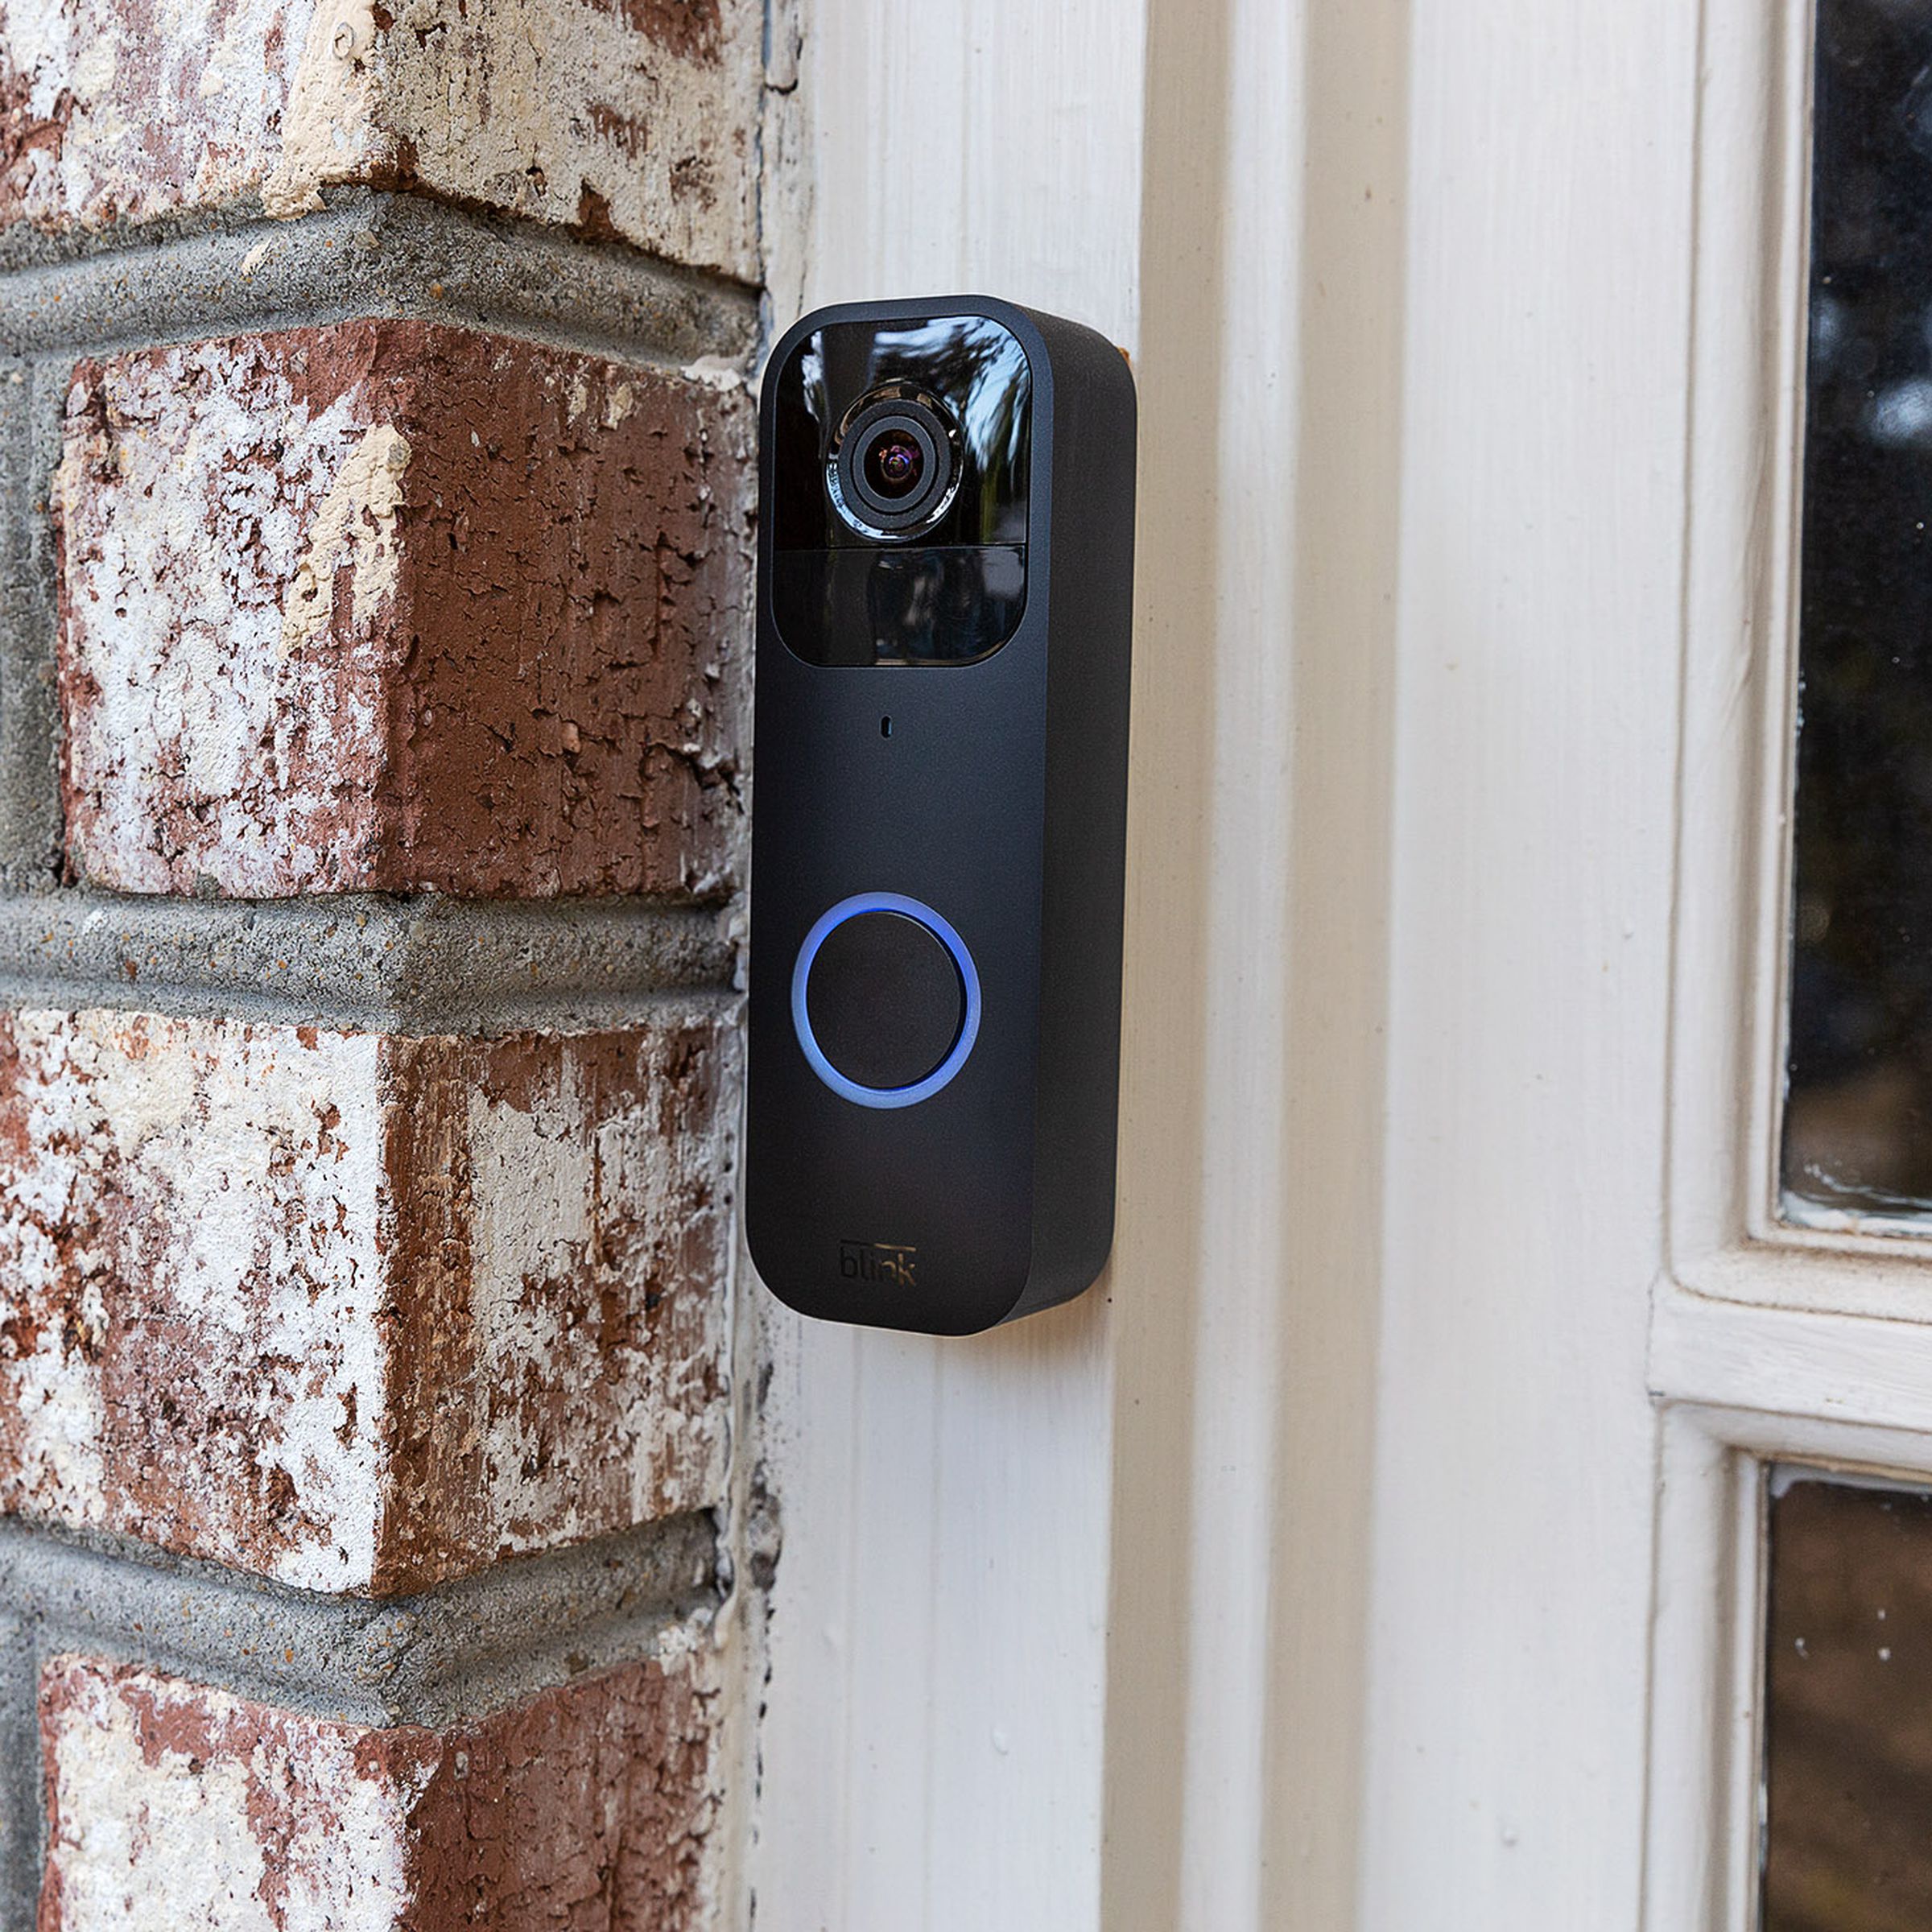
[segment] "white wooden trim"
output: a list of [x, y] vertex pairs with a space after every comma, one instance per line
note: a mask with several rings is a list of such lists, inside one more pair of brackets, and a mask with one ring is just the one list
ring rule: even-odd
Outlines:
[[[946, 1342], [803, 1323], [750, 1287], [772, 1371], [761, 1446], [783, 1534], [771, 1605], [756, 1842], [749, 1860], [759, 1932], [1099, 1931], [1115, 1351], [1105, 1293], [988, 1337]], [[767, 119], [766, 239], [774, 301], [805, 308], [840, 299], [933, 293], [991, 292], [1087, 320], [1137, 349], [1144, 29], [1142, 0], [1073, 0], [1046, 10], [1019, 0], [801, 0], [797, 93]]]
[[[1932, 1477], [1932, 1441], [1922, 1429], [1826, 1418], [1812, 1412], [1823, 1397], [1805, 1368], [1786, 1360], [1785, 1377], [1761, 1381], [1740, 1360], [1731, 1386], [1750, 1406], [1678, 1402], [1662, 1411], [1659, 1435], [1658, 1584], [1654, 1626], [1644, 1932], [1754, 1932], [1757, 1927], [1767, 1501], [1779, 1473], [1828, 1472], [1843, 1480], [1923, 1488]], [[1750, 1311], [1752, 1325], [1785, 1323], [1794, 1339], [1822, 1318], [1781, 1311]], [[1883, 1405], [1843, 1404], [1865, 1412]]]
[[1703, 10], [1668, 1186], [1668, 1266], [1653, 1290], [1647, 1378], [1660, 1407], [1657, 1530], [1646, 1843], [1645, 1927], [1747, 1932], [1755, 1924], [1762, 1629], [1763, 1498], [1767, 1470], [1784, 1460], [1909, 1479], [1932, 1473], [1932, 1246], [1855, 1217], [1817, 1216], [1804, 1228], [1780, 1218], [1777, 1170], [1787, 985], [1791, 781], [1797, 675], [1796, 574], [1805, 345], [1806, 242], [1814, 10], [1810, 0], [1706, 0]]
[[1662, 1417], [1659, 1433], [1657, 1562], [1661, 1578], [1653, 1632], [1651, 1738], [1642, 1926], [1645, 1932], [1750, 1932], [1757, 1922], [1757, 1841], [1765, 1474], [1763, 1465], [1739, 1450], [1717, 1414], [1681, 1406]]
[[1802, 188], [1807, 146], [1803, 108], [1810, 9], [1799, 0], [1707, 0], [1703, 9], [1680, 782], [1669, 1201], [1672, 1263], [1679, 1279], [1695, 1279], [1709, 1257], [1734, 1249], [1769, 1221], [1781, 1033], [1782, 958], [1790, 723], [1793, 514], [1801, 375]]
[[1699, 49], [1695, 14], [1672, 0], [1553, 8], [1544, 0], [1417, 0], [1413, 39], [1384, 1250], [1376, 1408], [1373, 1602], [1360, 1922], [1364, 1932], [1480, 1925], [1488, 1932], [1629, 1931], [1642, 1913], [1657, 1421], [1645, 1384], [1649, 1286], [1662, 1264], [1671, 922]]
[[1773, 1190], [1783, 1020], [1809, 0], [1637, 0], [1583, 10], [1530, 0], [819, 0], [807, 8], [799, 101], [767, 125], [787, 186], [766, 197], [774, 286], [800, 302], [975, 285], [1098, 321], [1137, 352], [1146, 466], [1120, 1248], [1102, 1294], [1006, 1335], [947, 1344], [807, 1327], [766, 1308], [768, 1455], [783, 1518], [754, 1877], [764, 1932], [1406, 1932], [1435, 1923], [1745, 1932], [1752, 1913], [1763, 1470], [1778, 1462], [1932, 1475], [1932, 1242], [1780, 1221]]
[[1797, 574], [1804, 382], [1810, 80], [1814, 17], [1811, 0], [1706, 0], [1700, 121], [1694, 358], [1669, 1198], [1673, 1279], [1698, 1293], [1797, 1307], [1932, 1320], [1932, 1241], [1922, 1223], [1809, 1208], [1788, 1216], [1778, 1200], [1777, 1158], [1788, 993], [1791, 793], [1798, 676]]
[[1141, 369], [1143, 457], [1129, 896], [1127, 1050], [1117, 1294], [1115, 1563], [1110, 1591], [1107, 1843], [1100, 1909], [1108, 1932], [1189, 1932], [1263, 1927], [1272, 1816], [1269, 1572], [1279, 1412], [1285, 1067], [1292, 1026], [1290, 738], [1295, 681], [1294, 483], [1302, 398], [1295, 231], [1278, 202], [1230, 193], [1232, 181], [1291, 178], [1304, 122], [1301, 7], [1221, 0], [1193, 8], [1149, 6]]
[[[1154, 9], [1147, 210], [1144, 319], [1165, 315], [1166, 386], [1200, 357], [1203, 284], [1166, 253], [1179, 222], [1222, 226], [1213, 414], [1190, 422], [1171, 404], [1166, 444], [1199, 450], [1215, 505], [1212, 786], [1204, 857], [1211, 881], [1199, 1257], [1192, 1287], [1195, 1370], [1188, 1734], [1178, 1909], [1166, 1917], [1109, 1867], [1108, 1932], [1211, 1932], [1352, 1924], [1359, 1914], [1380, 1293], [1388, 932], [1402, 477], [1409, 31], [1400, 0], [1223, 0], [1222, 43], [1211, 59], [1203, 47], [1204, 8], [1185, 0]], [[1168, 684], [1185, 687], [1201, 603], [1171, 572], [1173, 545], [1149, 590], [1162, 599]], [[1162, 1367], [1139, 1350], [1121, 1355], [1116, 1425], [1121, 1443], [1162, 1391]], [[1225, 136], [1191, 207], [1158, 193], [1215, 118], [1215, 81]], [[1110, 1761], [1111, 1797], [1158, 1760], [1159, 1735], [1144, 1725]], [[1116, 1629], [1134, 1583], [1117, 1526]], [[1150, 1136], [1136, 1177], [1143, 1195], [1165, 1155]], [[1137, 1496], [1122, 1470], [1116, 1525], [1130, 1522]], [[1165, 982], [1151, 976], [1141, 1010], [1156, 1025]], [[1150, 895], [1144, 933], [1173, 919]]]
[[766, 200], [799, 224], [776, 287], [807, 303], [890, 290], [976, 286], [1097, 322], [1136, 352], [1143, 444], [1120, 1224], [1113, 1268], [1095, 1298], [1005, 1335], [961, 1344], [836, 1334], [766, 1311], [774, 1364], [767, 1439], [782, 1521], [754, 1880], [762, 1930], [1252, 1932], [1284, 1922], [1346, 1926], [1355, 1918], [1374, 1393], [1395, 528], [1400, 481], [1404, 40], [1397, 1], [1090, 0], [1044, 12], [1019, 0], [821, 0], [807, 10], [795, 142], [812, 176]]
[[1927, 1391], [1932, 1389], [1932, 1329], [1922, 1323], [1769, 1307], [1732, 1307], [1695, 1294], [1669, 1293], [1659, 1298], [1653, 1324], [1650, 1358], [1652, 1384], [1670, 1401], [1757, 1414], [1761, 1418], [1750, 1439], [1778, 1456], [1798, 1454], [1810, 1422], [1927, 1435], [1925, 1458], [1932, 1468], [1932, 1434], [1926, 1429]]

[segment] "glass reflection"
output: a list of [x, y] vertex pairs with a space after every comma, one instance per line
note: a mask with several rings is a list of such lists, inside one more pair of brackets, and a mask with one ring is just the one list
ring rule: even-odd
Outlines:
[[985, 655], [1013, 634], [1023, 606], [1026, 588], [1024, 551], [1015, 545], [780, 552], [774, 560], [772, 598], [780, 630], [787, 638], [815, 637], [821, 642], [811, 662], [836, 665], [960, 663]]
[[1782, 1181], [1788, 1216], [1815, 1221], [1837, 1212], [1896, 1219], [1932, 1212], [1932, 9], [1919, 0], [1821, 0], [1818, 13], [1806, 447], [1805, 455], [1794, 909]]
[[[770, 504], [774, 554], [774, 609], [781, 635], [796, 654], [819, 664], [958, 664], [990, 654], [1014, 633], [1025, 609], [1030, 466], [1030, 369], [1019, 341], [1000, 323], [984, 316], [952, 315], [891, 324], [832, 324], [815, 332], [774, 374], [778, 428]], [[957, 493], [938, 522], [906, 539], [868, 536], [852, 528], [834, 507], [826, 481], [842, 428], [861, 404], [890, 385], [903, 385], [935, 401], [959, 426], [961, 476]]]
[[1765, 1822], [1761, 1883], [1763, 1932], [1922, 1932], [1932, 1918], [1932, 1499], [1922, 1494], [1808, 1479], [1792, 1482], [1771, 1505], [1765, 1663]]
[[[837, 398], [850, 389], [847, 403], [858, 394], [889, 383], [902, 382], [935, 390], [953, 406], [971, 463], [989, 486], [981, 492], [996, 515], [1024, 503], [1024, 482], [1015, 489], [1013, 479], [1026, 453], [1024, 404], [1030, 390], [1030, 371], [1019, 343], [1005, 328], [984, 317], [946, 318], [896, 328], [824, 332], [804, 357], [802, 372], [808, 390], [819, 385], [814, 416], [827, 432], [841, 419]], [[848, 381], [827, 375], [827, 361], [836, 360], [840, 335], [848, 336]], [[999, 541], [1001, 530], [982, 528], [980, 541]]]
[[933, 393], [950, 407], [960, 427], [968, 468], [954, 518], [933, 535], [935, 543], [1022, 543], [1025, 542], [1030, 371], [1020, 344], [1009, 331], [987, 317], [955, 316], [888, 328], [869, 324], [833, 325], [817, 332], [801, 348], [794, 369], [781, 372], [781, 402], [791, 402], [810, 429], [782, 440], [781, 457], [811, 456], [782, 464], [778, 547], [807, 547], [860, 541], [830, 510], [824, 494], [823, 473], [840, 425], [857, 400], [887, 383], [903, 382]]

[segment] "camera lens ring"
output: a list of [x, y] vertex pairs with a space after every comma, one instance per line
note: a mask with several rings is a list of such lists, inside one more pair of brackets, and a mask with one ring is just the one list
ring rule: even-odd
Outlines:
[[[957, 495], [962, 472], [960, 438], [951, 415], [935, 398], [905, 385], [886, 385], [862, 395], [848, 413], [826, 466], [827, 493], [841, 518], [858, 534], [877, 541], [906, 541], [931, 529], [945, 514]], [[869, 474], [869, 458], [890, 440], [909, 445], [917, 452], [914, 477], [906, 490], [894, 496], [876, 487]]]

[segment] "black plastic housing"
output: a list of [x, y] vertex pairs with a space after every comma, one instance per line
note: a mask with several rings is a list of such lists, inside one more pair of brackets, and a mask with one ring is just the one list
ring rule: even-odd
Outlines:
[[[1125, 855], [1136, 422], [1133, 378], [1121, 351], [1087, 328], [990, 299], [962, 297], [829, 308], [800, 321], [773, 350], [762, 389], [745, 1212], [751, 1257], [770, 1290], [805, 1315], [911, 1331], [968, 1334], [1072, 1298], [1105, 1265], [1113, 1226]], [[927, 1098], [859, 1103], [834, 1089], [809, 1059], [793, 1011], [800, 949], [831, 908], [873, 893], [930, 907], [964, 947], [978, 985], [978, 1030], [956, 1072]], [[881, 384], [902, 386], [959, 433], [960, 488], [936, 524], [911, 536], [867, 536], [842, 518], [827, 485], [840, 423]]]

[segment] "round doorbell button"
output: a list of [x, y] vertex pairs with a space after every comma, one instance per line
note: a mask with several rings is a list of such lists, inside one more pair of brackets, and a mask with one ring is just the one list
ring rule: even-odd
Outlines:
[[980, 989], [972, 958], [956, 930], [930, 906], [902, 895], [877, 893], [856, 895], [834, 906], [815, 923], [799, 951], [792, 980], [793, 1019], [801, 1047], [821, 1081], [848, 1100], [873, 1108], [900, 1108], [929, 1098], [954, 1078], [970, 1054], [980, 1021]]

